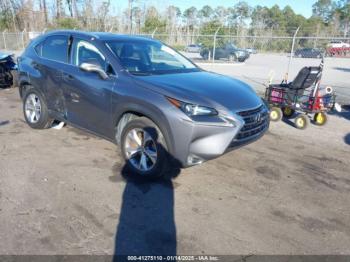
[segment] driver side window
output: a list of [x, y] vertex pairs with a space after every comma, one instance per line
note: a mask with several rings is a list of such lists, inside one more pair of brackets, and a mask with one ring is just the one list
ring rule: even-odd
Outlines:
[[89, 42], [82, 40], [78, 39], [74, 39], [74, 41], [72, 47], [72, 64], [77, 66], [79, 67], [83, 63], [87, 63], [92, 64], [98, 66], [104, 70], [108, 75], [115, 75], [115, 73], [112, 67], [109, 63], [107, 63], [105, 56], [100, 52], [96, 46]]
[[83, 40], [75, 39], [73, 43], [73, 49], [72, 64], [77, 66], [79, 67], [83, 63], [87, 63], [96, 65], [100, 67], [104, 70], [106, 69], [106, 60], [103, 54], [92, 44], [88, 42]]

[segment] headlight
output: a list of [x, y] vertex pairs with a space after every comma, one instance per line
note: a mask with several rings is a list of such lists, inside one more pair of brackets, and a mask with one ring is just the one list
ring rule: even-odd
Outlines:
[[238, 51], [237, 54], [239, 56], [244, 56], [246, 54], [242, 51]]
[[187, 103], [177, 100], [176, 99], [167, 97], [168, 101], [176, 107], [183, 111], [186, 115], [191, 116], [211, 116], [218, 115], [218, 113], [215, 109], [208, 107], [192, 104]]

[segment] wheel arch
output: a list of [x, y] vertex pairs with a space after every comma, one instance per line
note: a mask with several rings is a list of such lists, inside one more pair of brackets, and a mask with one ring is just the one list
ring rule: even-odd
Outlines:
[[32, 85], [27, 81], [21, 81], [19, 84], [19, 94], [21, 99], [23, 99], [24, 98], [24, 94], [26, 89]]
[[114, 128], [115, 126], [115, 140], [117, 144], [120, 144], [121, 134], [123, 129], [128, 122], [134, 119], [141, 117], [145, 117], [149, 119], [156, 124], [162, 133], [166, 141], [168, 147], [169, 153], [173, 153], [174, 143], [173, 138], [170, 126], [165, 116], [158, 110], [146, 109], [143, 106], [142, 110], [138, 105], [130, 105], [122, 109], [115, 117]]

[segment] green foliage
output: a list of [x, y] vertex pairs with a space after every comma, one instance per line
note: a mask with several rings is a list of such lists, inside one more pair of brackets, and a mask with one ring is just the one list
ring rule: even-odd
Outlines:
[[219, 28], [219, 30], [217, 34], [218, 38], [217, 46], [223, 45], [225, 41], [222, 39], [224, 38], [220, 38], [220, 35], [224, 35], [225, 33], [225, 29], [223, 28], [218, 20], [214, 20], [209, 22], [204, 23], [201, 29], [200, 34], [203, 35], [198, 38], [198, 43], [202, 43], [202, 45], [209, 48], [213, 47], [213, 39], [212, 34], [213, 36], [218, 28]]
[[328, 22], [331, 17], [332, 13], [333, 13], [334, 3], [332, 0], [318, 0], [317, 2], [313, 4], [312, 9], [314, 17], [315, 16], [320, 17], [326, 22]]
[[214, 12], [214, 11], [211, 6], [207, 5], [206, 5], [204, 6], [203, 6], [201, 10], [200, 10], [198, 14], [199, 14], [199, 16], [207, 19], [211, 17]]
[[68, 18], [62, 18], [57, 20], [56, 25], [57, 23], [57, 28], [68, 29], [78, 29], [80, 28], [80, 24], [79, 23], [76, 19], [66, 17]]
[[3, 10], [1, 11], [0, 9], [0, 30], [2, 31], [6, 29], [9, 29], [11, 26], [12, 19], [11, 14], [8, 10]]
[[183, 45], [172, 45], [172, 48], [176, 49], [178, 51], [184, 51], [185, 50], [185, 46]]
[[156, 28], [157, 30], [155, 31], [159, 34], [160, 33], [164, 33], [166, 28], [166, 21], [161, 19], [157, 17], [147, 17], [145, 21], [144, 26], [141, 30], [145, 33], [152, 33]]
[[183, 16], [188, 19], [194, 19], [197, 14], [197, 9], [193, 6], [189, 8], [184, 11]]

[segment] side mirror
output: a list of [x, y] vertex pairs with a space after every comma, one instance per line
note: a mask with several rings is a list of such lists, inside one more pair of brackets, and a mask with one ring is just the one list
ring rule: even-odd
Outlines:
[[86, 63], [82, 63], [79, 68], [83, 71], [89, 72], [93, 72], [98, 74], [104, 80], [108, 78], [108, 76], [104, 70], [99, 66], [94, 64]]

